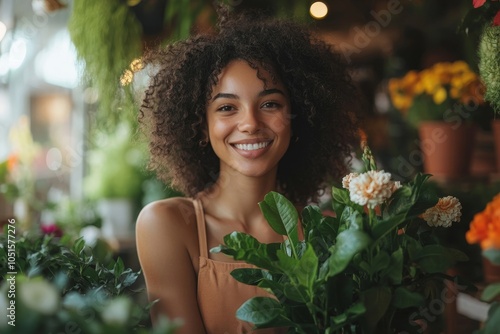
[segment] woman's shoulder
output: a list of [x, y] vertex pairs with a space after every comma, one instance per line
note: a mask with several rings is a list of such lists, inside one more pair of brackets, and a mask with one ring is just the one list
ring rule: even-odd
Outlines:
[[144, 229], [148, 229], [150, 228], [163, 230], [165, 229], [176, 228], [177, 230], [181, 230], [185, 227], [196, 225], [196, 215], [192, 199], [183, 197], [174, 197], [155, 201], [146, 205], [140, 212], [137, 219], [137, 228], [138, 232]]

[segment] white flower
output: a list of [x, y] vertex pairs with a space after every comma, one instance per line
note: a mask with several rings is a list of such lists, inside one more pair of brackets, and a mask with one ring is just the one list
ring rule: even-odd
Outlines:
[[343, 188], [348, 189], [349, 189], [349, 185], [352, 179], [357, 177], [360, 175], [357, 173], [351, 173], [347, 175], [342, 179], [342, 184]]
[[58, 309], [60, 301], [60, 295], [56, 287], [45, 280], [37, 279], [25, 281], [19, 284], [18, 292], [21, 300], [25, 306], [42, 314], [48, 315], [56, 313]]
[[105, 323], [109, 324], [120, 325], [125, 325], [129, 318], [129, 313], [131, 308], [131, 304], [130, 300], [124, 297], [118, 297], [109, 302], [109, 303], [103, 310], [101, 315]]
[[422, 218], [426, 221], [429, 226], [434, 227], [440, 226], [445, 227], [450, 227], [452, 224], [452, 222], [460, 222], [461, 212], [462, 206], [458, 199], [452, 196], [447, 196], [439, 199], [437, 204], [433, 207], [428, 209], [422, 214]]
[[368, 171], [350, 179], [349, 184], [350, 197], [351, 201], [360, 205], [366, 205], [372, 209], [381, 204], [391, 196], [394, 190], [398, 188], [398, 185], [393, 181], [391, 181], [391, 174], [383, 171]]

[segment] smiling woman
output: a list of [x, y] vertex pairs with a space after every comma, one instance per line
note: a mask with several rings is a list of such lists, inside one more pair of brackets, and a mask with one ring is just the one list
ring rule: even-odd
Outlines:
[[[153, 52], [144, 60], [156, 69], [141, 108], [140, 121], [150, 138], [151, 166], [161, 178], [186, 194], [189, 198], [173, 198], [152, 203], [142, 210], [137, 221], [137, 248], [150, 300], [159, 300], [152, 309], [153, 323], [162, 315], [185, 320], [179, 333], [246, 333], [252, 331], [252, 325], [237, 319], [234, 313], [243, 302], [254, 296], [270, 296], [265, 290], [237, 282], [230, 274], [235, 268], [249, 268], [247, 264], [235, 261], [221, 253], [208, 253], [211, 249], [223, 243], [223, 237], [234, 231], [245, 232], [265, 243], [283, 242], [283, 237], [269, 226], [258, 205], [270, 191], [279, 191], [300, 207], [317, 198], [320, 191], [331, 178], [340, 179], [347, 169], [346, 161], [356, 140], [357, 93], [347, 73], [346, 66], [330, 46], [316, 39], [306, 27], [291, 22], [268, 19], [255, 14], [232, 15], [220, 7], [218, 31], [213, 34], [198, 35]], [[256, 330], [255, 333], [282, 333], [287, 329]]]

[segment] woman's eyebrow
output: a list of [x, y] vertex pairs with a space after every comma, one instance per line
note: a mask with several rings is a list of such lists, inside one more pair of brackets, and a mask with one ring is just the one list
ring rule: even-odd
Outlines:
[[[212, 99], [213, 102], [217, 99], [222, 98], [234, 99], [239, 100], [239, 96], [235, 94], [229, 93], [217, 93]], [[286, 96], [284, 92], [282, 90], [275, 88], [271, 89], [267, 89], [262, 91], [257, 95], [260, 97], [268, 95], [277, 93]]]
[[267, 89], [263, 91], [258, 94], [259, 97], [276, 93], [280, 94], [284, 96], [286, 96], [284, 92], [282, 90], [275, 88], [271, 89]]
[[212, 99], [212, 101], [214, 101], [219, 98], [222, 98], [235, 99], [239, 100], [239, 96], [238, 96], [234, 94], [228, 93], [217, 93]]

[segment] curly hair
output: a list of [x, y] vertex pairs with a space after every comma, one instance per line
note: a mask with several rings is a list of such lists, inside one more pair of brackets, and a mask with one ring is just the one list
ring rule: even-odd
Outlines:
[[359, 97], [356, 88], [348, 74], [347, 66], [331, 46], [313, 37], [311, 32], [306, 26], [291, 21], [253, 15], [224, 12], [220, 13], [216, 32], [199, 34], [156, 50], [144, 58], [155, 69], [141, 105], [139, 119], [149, 137], [150, 157], [149, 167], [157, 173], [158, 178], [190, 197], [209, 187], [217, 180], [219, 172], [219, 160], [210, 145], [203, 147], [198, 144], [204, 137], [206, 107], [219, 74], [228, 63], [236, 59], [246, 60], [251, 67], [271, 73], [273, 80], [280, 79], [288, 89], [290, 95], [292, 132], [294, 136], [287, 151], [278, 166], [277, 189], [294, 203], [305, 203], [309, 200], [315, 200], [325, 183], [342, 177], [347, 170], [346, 162], [350, 155], [352, 146], [357, 140], [356, 107]]

